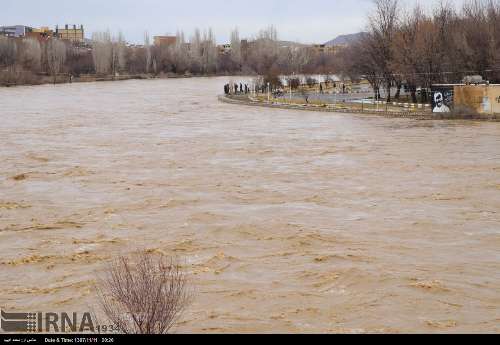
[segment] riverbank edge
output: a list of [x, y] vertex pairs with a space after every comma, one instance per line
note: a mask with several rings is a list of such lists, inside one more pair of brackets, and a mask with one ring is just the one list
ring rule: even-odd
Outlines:
[[47, 76], [37, 82], [27, 83], [20, 83], [4, 84], [0, 83], [0, 89], [5, 88], [10, 88], [26, 86], [58, 85], [65, 84], [80, 83], [105, 82], [135, 80], [148, 80], [171, 79], [207, 78], [218, 77], [222, 77], [235, 76], [232, 74], [215, 74], [211, 75], [179, 74], [162, 74], [158, 75], [144, 74], [137, 74], [135, 75], [104, 76], [92, 75], [87, 75], [80, 77], [74, 77], [71, 79], [66, 75], [59, 75], [54, 84], [53, 77]]
[[253, 106], [278, 109], [307, 111], [324, 112], [350, 114], [367, 115], [371, 115], [389, 118], [402, 118], [418, 120], [464, 120], [481, 121], [500, 122], [500, 114], [488, 116], [446, 116], [442, 114], [436, 114], [412, 112], [393, 112], [361, 110], [342, 108], [335, 108], [322, 106], [301, 104], [302, 105], [255, 101], [247, 97], [245, 98], [235, 98], [231, 96], [223, 95], [219, 95], [218, 100], [223, 103], [238, 105]]

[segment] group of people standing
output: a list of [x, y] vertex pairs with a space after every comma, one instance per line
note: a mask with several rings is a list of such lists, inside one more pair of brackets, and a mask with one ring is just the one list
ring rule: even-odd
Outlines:
[[227, 95], [234, 94], [248, 94], [250, 91], [248, 84], [244, 84], [240, 83], [239, 85], [236, 83], [232, 85], [233, 84], [227, 83], [229, 84], [224, 85], [224, 93]]

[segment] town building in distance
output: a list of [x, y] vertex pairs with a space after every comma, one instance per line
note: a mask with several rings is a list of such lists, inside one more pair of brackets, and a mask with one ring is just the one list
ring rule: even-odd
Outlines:
[[32, 31], [32, 28], [22, 25], [15, 25], [13, 26], [0, 26], [0, 35], [1, 35], [13, 38], [20, 38], [25, 37], [28, 32]]
[[78, 25], [73, 25], [71, 26], [66, 24], [64, 28], [59, 28], [59, 26], [56, 26], [55, 32], [55, 36], [59, 38], [59, 39], [66, 40], [70, 41], [74, 43], [83, 43], [85, 40], [85, 33], [83, 25], [77, 26]]
[[42, 40], [52, 38], [56, 38], [69, 41], [73, 43], [85, 43], [85, 33], [83, 25], [78, 26], [76, 25], [65, 25], [63, 29], [58, 26], [53, 30], [48, 27], [35, 28], [23, 25], [15, 25], [13, 26], [0, 26], [0, 35], [12, 38], [32, 38]]
[[157, 46], [172, 46], [176, 45], [177, 41], [177, 36], [154, 36], [154, 45]]
[[36, 39], [40, 41], [44, 41], [49, 39], [55, 37], [55, 35], [54, 30], [53, 30], [48, 27], [42, 27], [40, 28], [32, 28], [30, 31], [26, 32], [25, 37], [28, 38]]

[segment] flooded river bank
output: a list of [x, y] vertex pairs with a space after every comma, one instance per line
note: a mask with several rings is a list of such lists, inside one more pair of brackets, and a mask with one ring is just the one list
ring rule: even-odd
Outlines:
[[95, 305], [93, 281], [105, 262], [116, 255], [143, 248], [180, 257], [189, 272], [196, 298], [174, 331], [178, 332], [500, 332], [500, 123], [425, 121], [257, 108], [219, 103], [217, 99], [227, 78], [110, 82], [0, 89], [0, 307], [10, 311], [86, 311]]

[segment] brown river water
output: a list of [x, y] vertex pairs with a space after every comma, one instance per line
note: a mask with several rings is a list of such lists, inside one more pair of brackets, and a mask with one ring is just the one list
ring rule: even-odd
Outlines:
[[107, 261], [117, 255], [143, 249], [178, 257], [185, 265], [195, 298], [174, 331], [178, 333], [288, 332], [325, 333], [390, 332], [500, 332], [500, 123], [407, 120], [342, 114], [292, 111], [223, 104], [216, 100], [227, 78], [112, 82], [0, 89], [0, 307], [10, 311], [84, 312], [96, 305], [94, 279]]

